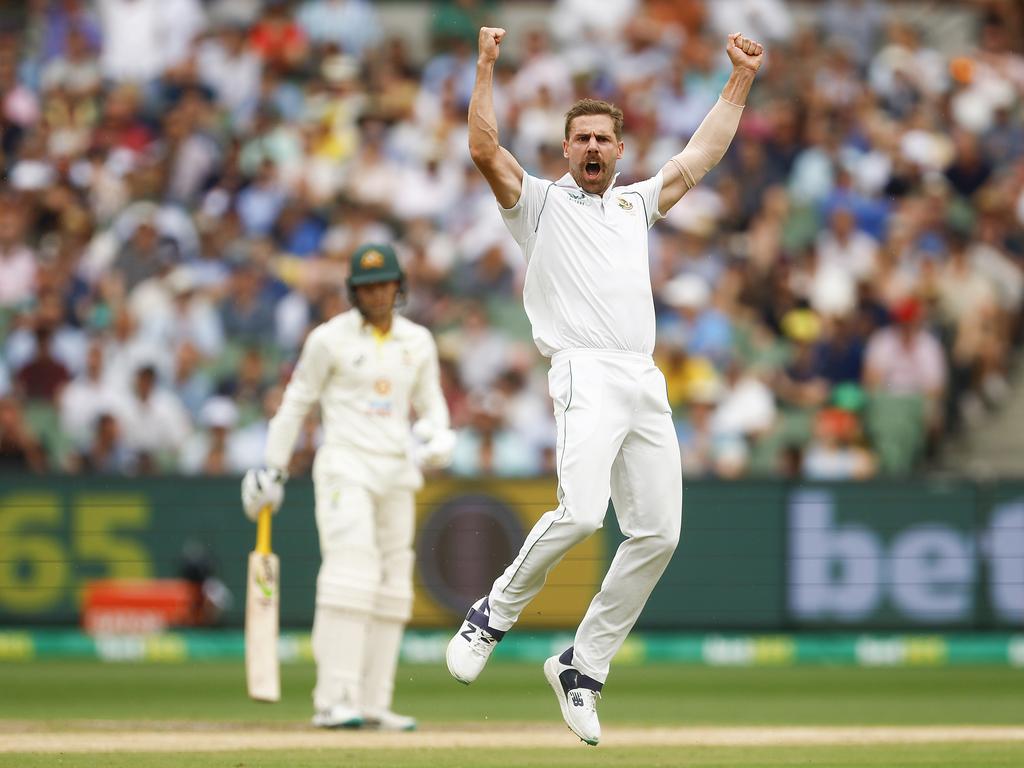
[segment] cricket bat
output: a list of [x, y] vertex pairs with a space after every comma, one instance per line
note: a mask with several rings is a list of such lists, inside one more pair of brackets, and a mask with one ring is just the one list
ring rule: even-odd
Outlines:
[[279, 559], [271, 550], [271, 507], [264, 507], [258, 514], [256, 548], [249, 554], [245, 624], [245, 649], [248, 696], [257, 701], [276, 702], [280, 700], [280, 679], [278, 654], [279, 612]]

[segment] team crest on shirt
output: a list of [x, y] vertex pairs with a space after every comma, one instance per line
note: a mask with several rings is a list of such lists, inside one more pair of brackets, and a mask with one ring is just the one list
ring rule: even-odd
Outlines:
[[374, 381], [373, 388], [375, 393], [367, 403], [367, 415], [386, 418], [391, 417], [393, 410], [393, 403], [390, 396], [392, 392], [392, 384], [390, 380], [386, 378], [379, 378]]
[[634, 207], [630, 201], [623, 197], [619, 197], [617, 200], [619, 206], [625, 211], [629, 212], [633, 211]]

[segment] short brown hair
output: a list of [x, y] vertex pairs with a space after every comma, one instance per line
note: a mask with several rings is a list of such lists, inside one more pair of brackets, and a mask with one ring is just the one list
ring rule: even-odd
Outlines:
[[575, 102], [566, 114], [565, 125], [565, 139], [569, 139], [571, 122], [578, 117], [592, 115], [608, 115], [613, 122], [616, 139], [621, 140], [623, 129], [623, 111], [611, 103], [601, 100], [585, 98]]

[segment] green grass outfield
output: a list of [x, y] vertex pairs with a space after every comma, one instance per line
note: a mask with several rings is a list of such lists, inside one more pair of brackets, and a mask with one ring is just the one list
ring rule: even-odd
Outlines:
[[[401, 666], [395, 708], [421, 719], [421, 737], [437, 735], [430, 745], [411, 749], [388, 746], [217, 752], [201, 752], [201, 734], [220, 729], [303, 734], [309, 717], [313, 667], [306, 663], [282, 667], [283, 699], [276, 705], [256, 704], [245, 699], [243, 666], [236, 661], [175, 664], [37, 661], [0, 664], [0, 766], [130, 766], [140, 768], [171, 766], [297, 767], [302, 766], [430, 766], [488, 768], [511, 766], [782, 766], [1024, 766], [1024, 741], [955, 743], [742, 746], [614, 745], [616, 728], [699, 726], [1024, 726], [1024, 669], [978, 666], [933, 668], [866, 668], [844, 667], [720, 668], [657, 664], [614, 669], [600, 707], [606, 743], [595, 749], [579, 745], [568, 731], [551, 732], [562, 720], [538, 664], [505, 662], [492, 665], [478, 682], [467, 688], [452, 682], [442, 664]], [[32, 754], [5, 752], [7, 735], [32, 730], [55, 740], [69, 732], [153, 731], [175, 732], [192, 751], [185, 754], [147, 752]], [[446, 734], [469, 732], [485, 742], [491, 728], [506, 735], [515, 731], [518, 748], [446, 748]], [[543, 748], [530, 748], [532, 730], [546, 734]], [[548, 743], [564, 734], [565, 748]]]
[[983, 744], [928, 747], [872, 746], [743, 748], [697, 747], [687, 750], [637, 747], [628, 751], [599, 748], [572, 752], [554, 752], [526, 748], [510, 753], [474, 749], [471, 754], [466, 750], [441, 749], [420, 751], [404, 750], [355, 750], [308, 751], [280, 753], [247, 751], [234, 753], [227, 757], [222, 753], [191, 753], [186, 756], [166, 754], [132, 753], [54, 756], [0, 755], [0, 765], [24, 768], [52, 768], [58, 766], [117, 768], [278, 768], [439, 768], [594, 768], [602, 766], [649, 768], [677, 768], [681, 766], [699, 766], [703, 768], [779, 768], [783, 766], [842, 768], [1020, 768], [1022, 752], [1016, 747]]

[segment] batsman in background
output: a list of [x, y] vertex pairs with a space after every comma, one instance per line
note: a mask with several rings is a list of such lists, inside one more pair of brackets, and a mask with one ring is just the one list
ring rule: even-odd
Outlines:
[[655, 316], [648, 261], [648, 229], [722, 159], [735, 134], [748, 93], [764, 56], [761, 44], [736, 34], [728, 37], [727, 52], [734, 68], [718, 100], [690, 140], [654, 177], [629, 186], [615, 187], [615, 168], [624, 151], [621, 110], [608, 103], [585, 98], [572, 106], [566, 116], [563, 148], [569, 171], [555, 182], [528, 175], [509, 151], [500, 145], [492, 95], [492, 77], [505, 29], [481, 28], [476, 81], [469, 109], [469, 143], [472, 159], [491, 187], [505, 222], [528, 260], [523, 301], [540, 353], [551, 358], [549, 389], [555, 405], [558, 508], [544, 514], [527, 537], [517, 557], [494, 582], [489, 593], [474, 604], [446, 650], [449, 672], [466, 685], [477, 678], [494, 648], [543, 585], [549, 571], [571, 547], [601, 528], [610, 496], [625, 539], [578, 628], [573, 646], [546, 661], [543, 669], [569, 728], [588, 744], [596, 745], [601, 736], [596, 704], [613, 660], [674, 552], [680, 534], [682, 497], [680, 455], [663, 375], [654, 364]]
[[[390, 711], [401, 638], [413, 606], [414, 492], [423, 485], [420, 467], [438, 468], [448, 465], [455, 441], [441, 389], [436, 346], [428, 330], [394, 313], [395, 301], [404, 291], [404, 275], [391, 246], [365, 245], [352, 256], [348, 288], [353, 308], [318, 326], [308, 335], [280, 407], [269, 423], [264, 468], [247, 472], [242, 482], [242, 497], [246, 514], [254, 520], [263, 505], [279, 508], [291, 456], [302, 422], [313, 403], [320, 403], [324, 437], [314, 462], [315, 512], [322, 561], [318, 576], [312, 643], [317, 668], [313, 725], [328, 728], [369, 726], [389, 730], [413, 730], [416, 720]], [[410, 406], [418, 420], [410, 433]]]

